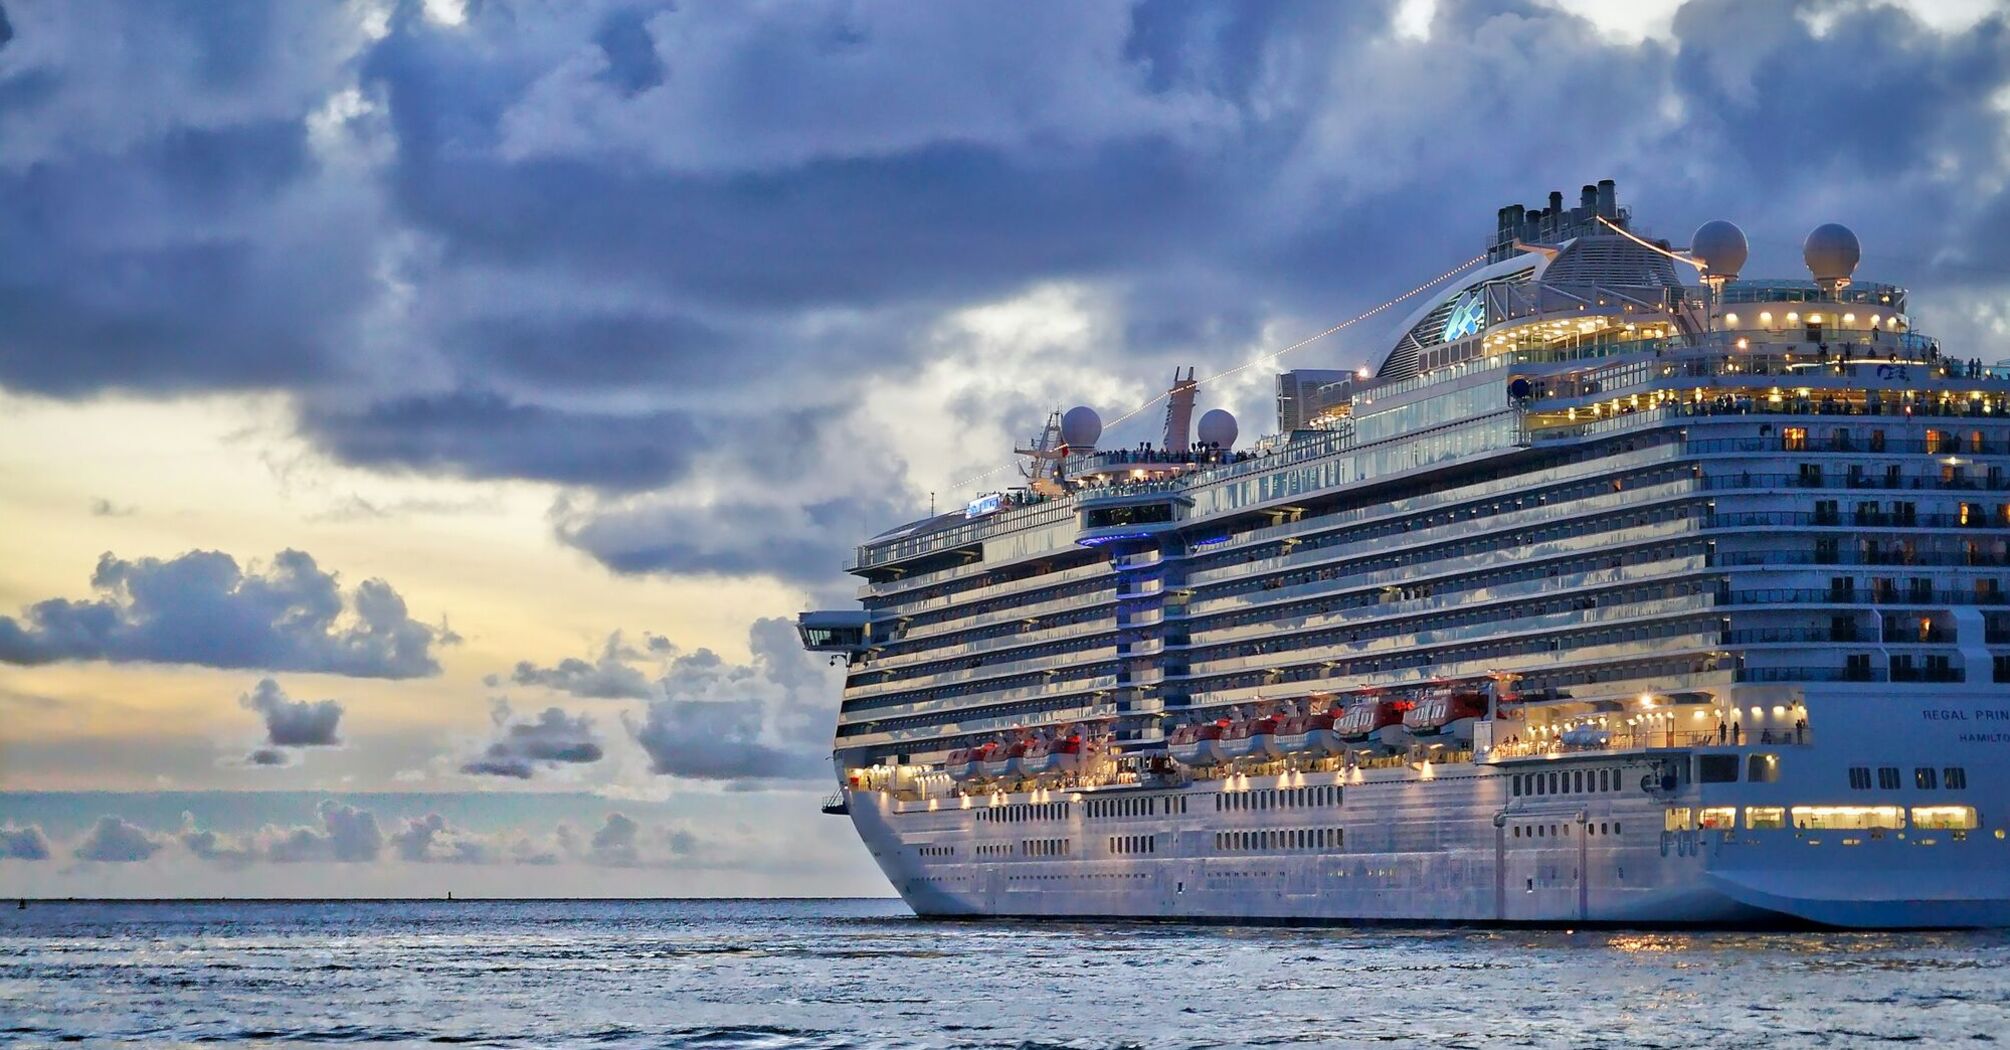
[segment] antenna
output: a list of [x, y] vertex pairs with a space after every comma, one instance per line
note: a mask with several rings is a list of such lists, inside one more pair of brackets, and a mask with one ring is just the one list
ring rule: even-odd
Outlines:
[[1163, 447], [1166, 452], [1178, 454], [1188, 451], [1190, 447], [1191, 420], [1198, 384], [1194, 377], [1194, 369], [1189, 366], [1184, 377], [1175, 369], [1174, 379], [1168, 395]]

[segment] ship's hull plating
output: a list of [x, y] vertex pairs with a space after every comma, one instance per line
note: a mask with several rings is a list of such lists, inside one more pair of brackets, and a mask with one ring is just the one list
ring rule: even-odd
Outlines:
[[[1862, 928], [2010, 926], [2010, 850], [1992, 818], [2003, 798], [2002, 774], [1988, 762], [2002, 735], [1973, 729], [2010, 716], [2010, 703], [1987, 692], [1931, 700], [1940, 717], [1902, 752], [1867, 719], [1860, 733], [1839, 730], [1824, 744], [1571, 755], [1548, 761], [1352, 771], [1323, 771], [1078, 793], [1053, 790], [999, 796], [900, 802], [878, 791], [853, 794], [850, 816], [881, 868], [909, 906], [922, 916], [1278, 922], [1769, 925], [1803, 923]], [[1964, 761], [1970, 786], [1958, 796], [1900, 791], [1898, 803], [1971, 804], [1985, 818], [1975, 829], [1838, 829], [1668, 828], [1670, 812], [1718, 805], [1807, 799], [1881, 803], [1840, 790], [1854, 762], [1942, 766]], [[1641, 778], [1704, 753], [1778, 756], [1786, 775], [1765, 784], [1685, 785], [1670, 793], [1646, 790]], [[1510, 778], [1520, 771], [1587, 773], [1594, 784], [1602, 768], [1612, 789], [1515, 797]], [[1834, 698], [1841, 710], [1899, 700]]]

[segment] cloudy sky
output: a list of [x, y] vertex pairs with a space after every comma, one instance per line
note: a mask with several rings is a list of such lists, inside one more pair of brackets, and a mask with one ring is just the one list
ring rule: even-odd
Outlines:
[[[848, 599], [848, 544], [970, 490], [1056, 405], [1088, 402], [1114, 416], [1159, 390], [1175, 363], [1227, 369], [1356, 314], [1477, 253], [1500, 206], [1612, 176], [1643, 227], [1680, 243], [1700, 221], [1726, 216], [1753, 236], [1752, 273], [1797, 274], [1799, 237], [1832, 218], [1862, 234], [1865, 277], [1911, 284], [1916, 321], [1987, 361], [2010, 356], [2010, 24], [2000, 3], [1599, 0], [1466, 2], [650, 3], [637, 0], [329, 0], [320, 3], [0, 1], [0, 894], [879, 893], [885, 888], [843, 821], [820, 816], [837, 673], [796, 650], [788, 617]], [[1260, 434], [1272, 425], [1269, 370], [1253, 368], [1202, 394]], [[1288, 364], [1337, 367], [1377, 360], [1383, 328], [1366, 325], [1293, 354]], [[1149, 414], [1112, 439], [1147, 439]]]

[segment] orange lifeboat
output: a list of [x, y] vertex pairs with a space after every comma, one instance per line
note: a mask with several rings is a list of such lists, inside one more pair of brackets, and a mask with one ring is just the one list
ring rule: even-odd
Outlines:
[[1281, 720], [1273, 715], [1231, 724], [1221, 735], [1218, 742], [1220, 752], [1224, 758], [1259, 758], [1278, 754], [1275, 746], [1276, 736]]
[[1283, 754], [1325, 755], [1338, 754], [1343, 750], [1340, 735], [1335, 729], [1336, 716], [1330, 711], [1288, 720], [1280, 726], [1275, 737], [1275, 744]]
[[1168, 743], [1168, 751], [1173, 760], [1183, 765], [1192, 766], [1208, 765], [1220, 761], [1222, 757], [1219, 747], [1221, 735], [1228, 724], [1224, 720], [1219, 722], [1180, 726], [1175, 729]]
[[1460, 741], [1471, 741], [1474, 722], [1486, 716], [1487, 704], [1484, 694], [1471, 690], [1460, 690], [1433, 696], [1420, 701], [1404, 715], [1403, 724], [1408, 734], [1420, 739], [1450, 739]]
[[952, 780], [959, 782], [966, 782], [977, 778], [982, 774], [983, 750], [990, 745], [982, 745], [978, 748], [951, 750], [945, 761], [945, 770]]
[[1348, 745], [1377, 747], [1387, 750], [1398, 750], [1404, 746], [1403, 716], [1412, 705], [1405, 701], [1383, 699], [1364, 701], [1349, 707], [1335, 724], [1335, 730], [1340, 739]]
[[1028, 745], [1025, 739], [1006, 745], [995, 746], [986, 756], [983, 766], [986, 776], [995, 779], [1002, 778], [1017, 772]]

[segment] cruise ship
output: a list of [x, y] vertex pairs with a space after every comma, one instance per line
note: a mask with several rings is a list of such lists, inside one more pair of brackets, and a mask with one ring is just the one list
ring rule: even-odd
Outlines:
[[1748, 241], [1732, 222], [1705, 223], [1683, 247], [1641, 233], [1609, 181], [1499, 211], [1484, 254], [1422, 294], [1373, 369], [1295, 369], [1278, 376], [1276, 434], [1239, 445], [1239, 424], [1218, 407], [1195, 418], [1207, 381], [1176, 372], [1154, 440], [1108, 446], [1093, 407], [1054, 413], [1019, 453], [1026, 483], [872, 537], [855, 549], [859, 607], [801, 614], [802, 644], [846, 667], [827, 812], [847, 815], [898, 894], [921, 916], [1320, 922], [1958, 927], [2010, 925], [2010, 366], [1952, 354], [1913, 327], [1903, 288], [1855, 281], [1859, 239], [1833, 222], [1805, 238], [1806, 280], [1741, 278]]

